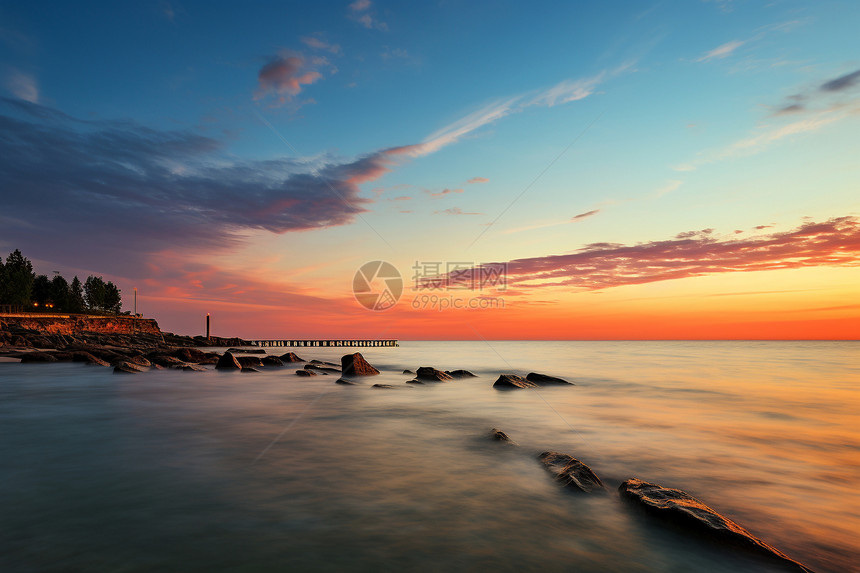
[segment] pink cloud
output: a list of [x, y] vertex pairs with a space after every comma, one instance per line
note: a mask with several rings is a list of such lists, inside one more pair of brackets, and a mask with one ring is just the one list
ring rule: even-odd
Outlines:
[[271, 94], [278, 96], [278, 103], [284, 103], [302, 91], [302, 86], [311, 84], [322, 78], [321, 74], [314, 70], [308, 69], [305, 59], [298, 55], [282, 55], [274, 58], [261, 69], [258, 74], [258, 88], [254, 97], [256, 101], [260, 100]]
[[587, 212], [581, 213], [572, 217], [571, 221], [575, 221], [584, 219], [595, 215], [599, 213], [601, 211], [598, 209], [594, 210], [592, 210]]
[[457, 207], [447, 209], [440, 211], [435, 211], [434, 214], [459, 215], [481, 215], [484, 213], [476, 212], [464, 212], [461, 208]]
[[489, 182], [489, 179], [484, 177], [474, 177], [465, 182], [468, 184], [474, 184], [485, 183]]
[[441, 197], [450, 194], [457, 194], [465, 192], [462, 188], [451, 189], [447, 188], [439, 192], [426, 191], [432, 196], [435, 197]]
[[860, 266], [860, 219], [847, 215], [820, 223], [810, 222], [790, 231], [745, 238], [721, 238], [713, 236], [711, 229], [680, 235], [672, 239], [629, 246], [615, 243], [592, 243], [574, 253], [512, 260], [507, 263], [508, 282], [522, 287], [565, 286], [590, 290], [731, 272], [745, 272], [821, 266]]

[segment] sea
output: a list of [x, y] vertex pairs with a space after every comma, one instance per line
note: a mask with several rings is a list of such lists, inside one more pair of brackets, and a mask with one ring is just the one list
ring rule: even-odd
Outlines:
[[[132, 375], [114, 375], [111, 369], [72, 363], [0, 364], [0, 571], [429, 571], [724, 572], [777, 570], [660, 522], [620, 499], [617, 485], [632, 477], [688, 492], [765, 541], [818, 572], [860, 571], [860, 342], [649, 342], [415, 341], [392, 348], [270, 348], [271, 355], [293, 350], [302, 357], [339, 363], [343, 353], [358, 351], [382, 372], [353, 386], [336, 384], [337, 374], [297, 377], [301, 363], [254, 373], [162, 370]], [[607, 494], [579, 494], [561, 487], [536, 459], [544, 450], [567, 453], [587, 464], [607, 484]], [[499, 374], [531, 372], [563, 377], [576, 385], [500, 391], [492, 386]], [[471, 370], [477, 377], [411, 386], [402, 370], [422, 367]], [[489, 439], [492, 427], [508, 433], [516, 446]]]

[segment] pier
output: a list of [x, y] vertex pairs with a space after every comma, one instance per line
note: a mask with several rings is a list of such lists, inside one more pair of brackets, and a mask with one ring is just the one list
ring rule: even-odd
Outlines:
[[321, 340], [299, 340], [291, 339], [289, 340], [253, 340], [249, 341], [255, 346], [262, 347], [399, 347], [397, 339], [343, 339]]

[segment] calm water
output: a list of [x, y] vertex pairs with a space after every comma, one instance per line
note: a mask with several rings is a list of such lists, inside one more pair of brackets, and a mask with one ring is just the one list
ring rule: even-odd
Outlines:
[[[464, 571], [738, 571], [763, 569], [661, 527], [620, 502], [617, 495], [583, 496], [560, 490], [535, 459], [538, 452], [553, 448], [584, 460], [613, 490], [626, 478], [635, 477], [688, 491], [785, 552], [819, 571], [860, 571], [860, 343], [687, 342], [413, 342], [396, 349], [361, 349], [382, 374], [355, 388], [333, 384], [337, 376], [296, 377], [291, 367], [251, 374], [162, 370], [129, 377], [78, 364], [0, 365], [0, 568], [4, 571], [261, 571], [265, 570]], [[396, 390], [370, 389], [371, 383], [403, 384], [409, 377], [398, 372], [424, 365], [473, 370], [479, 378]], [[499, 373], [538, 371], [575, 380], [577, 387], [499, 392], [490, 387]], [[296, 350], [302, 357], [338, 361], [343, 349]], [[486, 439], [491, 426], [505, 430], [520, 446], [513, 448]]]

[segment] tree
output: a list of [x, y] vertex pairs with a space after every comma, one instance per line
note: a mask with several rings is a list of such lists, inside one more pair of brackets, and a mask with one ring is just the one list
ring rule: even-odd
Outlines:
[[52, 301], [52, 290], [50, 281], [46, 275], [39, 275], [34, 278], [32, 289], [32, 301], [38, 304], [38, 308], [43, 308], [47, 303]]
[[68, 308], [68, 312], [77, 313], [83, 312], [85, 308], [85, 304], [83, 286], [78, 277], [75, 276], [70, 286]]
[[20, 250], [17, 249], [7, 257], [0, 282], [0, 302], [15, 305], [25, 305], [30, 304], [35, 276], [31, 262], [21, 254]]
[[51, 295], [54, 305], [54, 309], [58, 311], [69, 312], [69, 305], [71, 297], [71, 292], [69, 284], [63, 276], [56, 274], [51, 281]]
[[105, 284], [103, 278], [90, 275], [87, 279], [84, 285], [84, 290], [85, 300], [88, 308], [93, 310], [102, 309], [105, 307]]
[[121, 310], [121, 291], [112, 282], [108, 281], [105, 286], [104, 309], [109, 312], [119, 313]]

